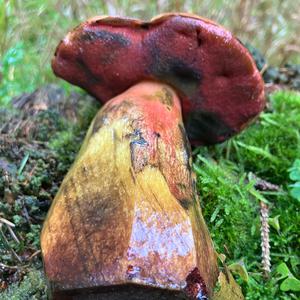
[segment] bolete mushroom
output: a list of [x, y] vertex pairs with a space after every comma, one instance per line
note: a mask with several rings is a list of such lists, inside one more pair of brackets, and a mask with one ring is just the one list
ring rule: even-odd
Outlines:
[[[206, 299], [213, 296], [213, 289], [220, 275], [214, 249], [201, 213], [192, 167], [190, 145], [187, 138], [195, 145], [211, 144], [223, 141], [242, 130], [264, 108], [263, 81], [247, 49], [229, 32], [213, 22], [193, 15], [181, 14], [165, 14], [149, 22], [113, 17], [95, 17], [77, 26], [58, 46], [52, 64], [55, 75], [83, 88], [105, 104], [93, 120], [77, 158], [64, 180], [45, 221], [41, 237], [41, 242], [45, 271], [51, 286], [53, 299]], [[229, 299], [241, 299], [240, 290], [233, 284], [226, 292]]]

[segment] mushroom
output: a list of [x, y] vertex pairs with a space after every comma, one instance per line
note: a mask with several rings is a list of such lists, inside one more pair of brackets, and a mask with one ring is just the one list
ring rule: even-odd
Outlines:
[[[105, 104], [93, 120], [76, 160], [65, 178], [45, 220], [41, 238], [41, 244], [45, 271], [51, 287], [53, 299], [174, 299], [202, 299], [213, 296], [213, 289], [220, 274], [214, 249], [202, 215], [197, 195], [189, 141], [194, 145], [206, 145], [221, 142], [242, 130], [264, 107], [263, 81], [248, 51], [230, 32], [211, 21], [193, 15], [181, 14], [165, 14], [148, 22], [114, 17], [95, 17], [78, 26], [58, 45], [52, 65], [55, 74], [73, 84], [80, 86]], [[240, 289], [234, 286], [232, 294], [227, 296], [233, 299], [241, 299]]]

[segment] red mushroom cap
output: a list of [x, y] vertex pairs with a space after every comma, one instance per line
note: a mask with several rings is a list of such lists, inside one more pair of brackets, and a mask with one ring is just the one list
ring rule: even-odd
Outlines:
[[265, 103], [262, 78], [248, 50], [230, 32], [213, 22], [193, 15], [181, 14], [166, 14], [147, 22], [138, 20], [113, 17], [95, 17], [83, 23], [70, 32], [62, 42], [58, 45], [52, 65], [55, 74], [73, 84], [80, 86], [101, 101], [105, 102], [143, 80], [154, 80], [169, 84], [176, 89], [181, 99], [184, 120], [188, 135], [193, 144], [211, 144], [223, 141], [242, 130], [264, 107]]

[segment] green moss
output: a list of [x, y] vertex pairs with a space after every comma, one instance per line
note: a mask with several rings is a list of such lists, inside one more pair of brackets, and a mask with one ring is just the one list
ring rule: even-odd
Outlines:
[[[268, 108], [253, 125], [244, 132], [230, 141], [216, 146], [196, 149], [197, 157], [195, 164], [195, 170], [198, 176], [198, 186], [205, 219], [208, 225], [217, 250], [227, 256], [227, 261], [232, 262], [243, 260], [249, 274], [249, 279], [247, 283], [238, 278], [247, 300], [299, 299], [295, 292], [280, 290], [281, 280], [275, 268], [284, 261], [293, 274], [300, 274], [300, 260], [297, 251], [299, 243], [299, 226], [300, 222], [299, 205], [296, 199], [292, 198], [289, 192], [290, 186], [293, 182], [289, 177], [289, 170], [295, 160], [300, 158], [300, 94], [295, 92], [282, 91], [271, 95]], [[278, 217], [280, 228], [270, 227], [270, 237], [272, 270], [269, 281], [264, 279], [262, 271], [261, 259], [259, 205], [259, 201], [266, 201], [270, 210], [270, 218]], [[247, 180], [250, 171], [263, 179], [279, 185], [279, 192], [260, 192], [254, 189], [253, 183]]]
[[231, 147], [229, 159], [236, 162], [247, 171], [251, 171], [267, 180], [277, 184], [281, 184], [287, 180], [288, 174], [288, 170], [293, 162], [300, 154], [300, 93], [282, 91], [272, 95], [270, 101], [270, 109], [262, 114], [261, 114], [259, 122], [257, 122], [243, 133], [229, 142]]
[[91, 122], [96, 113], [99, 109], [100, 105], [94, 102], [89, 102], [84, 105], [80, 105], [78, 113], [78, 118], [75, 123], [68, 123], [67, 126], [63, 127], [62, 130], [57, 130], [55, 134], [50, 138], [48, 145], [51, 150], [53, 150], [56, 155], [59, 159], [58, 170], [63, 173], [66, 173], [74, 160], [80, 148], [82, 141]]
[[[9, 266], [17, 266], [27, 274], [21, 285], [15, 284], [5, 295], [6, 299], [40, 299], [39, 294], [35, 297], [34, 285], [39, 283], [35, 281], [34, 274], [27, 273], [27, 265], [40, 262], [41, 256], [36, 256], [31, 260], [27, 259], [40, 248], [40, 233], [44, 219], [51, 203], [65, 175], [73, 161], [79, 149], [87, 129], [99, 106], [91, 97], [79, 94], [74, 94], [70, 98], [55, 86], [44, 87], [44, 92], [32, 94], [31, 97], [38, 97], [39, 102], [49, 95], [57, 101], [49, 101], [50, 109], [43, 111], [38, 111], [33, 114], [25, 110], [14, 113], [11, 118], [17, 124], [22, 120], [30, 124], [28, 138], [25, 143], [21, 132], [16, 131], [7, 139], [2, 135], [0, 139], [0, 199], [0, 206], [1, 216], [15, 224], [13, 231], [21, 242], [17, 243], [6, 226], [2, 226], [4, 237], [0, 235], [0, 254], [1, 262]], [[9, 268], [4, 268], [3, 272], [0, 272], [0, 282], [8, 283], [18, 281], [22, 276], [19, 271], [14, 272]], [[21, 264], [13, 255], [12, 249], [23, 260]], [[24, 298], [20, 297], [24, 289], [28, 289], [28, 293], [24, 291]], [[0, 116], [7, 116], [6, 111], [2, 111]], [[10, 117], [4, 121], [11, 125]], [[30, 288], [34, 289], [30, 295]], [[1, 294], [0, 299], [3, 299]]]
[[[211, 230], [212, 239], [216, 242], [216, 251], [224, 253], [231, 258], [239, 257], [243, 257], [246, 249], [250, 254], [256, 253], [259, 248], [259, 233], [248, 224], [254, 224], [252, 220], [258, 221], [257, 211], [252, 202], [256, 200], [254, 196], [256, 192], [253, 187], [254, 182], [245, 184], [245, 174], [241, 173], [234, 164], [221, 158], [218, 163], [210, 158], [205, 158], [199, 154], [195, 164], [195, 170], [198, 177], [198, 189], [200, 194], [201, 202], [204, 207], [203, 212], [206, 220]], [[254, 243], [249, 237], [254, 235], [258, 242]]]
[[10, 285], [7, 290], [1, 293], [1, 300], [38, 300], [47, 299], [46, 294], [47, 289], [46, 288], [46, 284], [43, 272], [39, 270], [32, 269], [24, 278], [19, 284], [17, 283]]

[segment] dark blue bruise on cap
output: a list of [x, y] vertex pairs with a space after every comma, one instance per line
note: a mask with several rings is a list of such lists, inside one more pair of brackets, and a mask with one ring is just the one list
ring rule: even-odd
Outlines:
[[212, 144], [224, 141], [225, 140], [235, 134], [236, 132], [231, 128], [216, 114], [211, 112], [197, 111], [192, 111], [185, 122], [185, 127], [187, 132], [190, 139], [199, 141], [205, 144]]
[[86, 31], [81, 35], [80, 36], [80, 40], [83, 41], [87, 41], [91, 42], [96, 40], [100, 40], [104, 42], [111, 43], [115, 43], [122, 47], [127, 47], [131, 45], [131, 41], [122, 34], [118, 33], [115, 33], [103, 30], [99, 31], [100, 30], [94, 31], [88, 30], [90, 31]]

